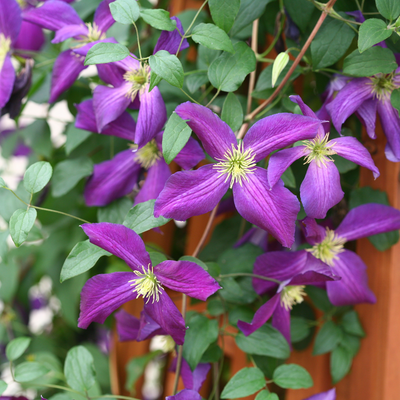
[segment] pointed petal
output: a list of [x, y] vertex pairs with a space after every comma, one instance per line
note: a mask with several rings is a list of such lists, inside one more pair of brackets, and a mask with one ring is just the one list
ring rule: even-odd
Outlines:
[[10, 98], [12, 92], [15, 79], [15, 71], [11, 61], [11, 57], [7, 54], [4, 60], [3, 66], [0, 71], [0, 109], [3, 108]]
[[118, 87], [125, 83], [124, 78], [123, 80], [124, 71], [111, 63], [107, 64], [99, 64], [97, 65], [98, 75], [99, 77], [102, 81], [115, 87]]
[[187, 261], [172, 261], [168, 260], [161, 263], [154, 267], [154, 272], [161, 284], [173, 290], [187, 294], [187, 295], [204, 301], [222, 287], [200, 266], [193, 262]]
[[340, 183], [340, 175], [337, 168], [334, 164], [334, 162], [328, 162], [324, 165], [318, 166], [315, 161], [311, 161], [305, 177], [300, 187], [300, 196], [307, 216], [314, 218], [325, 218], [327, 211], [332, 207], [340, 202], [344, 195]]
[[381, 233], [400, 229], [400, 211], [392, 207], [381, 204], [370, 203], [362, 205], [350, 210], [335, 232], [338, 235], [347, 239], [347, 241], [353, 240]]
[[193, 380], [192, 389], [198, 392], [199, 392], [201, 388], [207, 377], [207, 375], [211, 368], [211, 364], [209, 363], [199, 363], [193, 372]]
[[115, 22], [114, 18], [112, 16], [110, 9], [109, 4], [113, 2], [115, 0], [103, 0], [96, 9], [93, 21], [97, 26], [99, 28], [101, 32], [106, 32]]
[[307, 398], [307, 399], [304, 400], [336, 400], [336, 389], [334, 388], [330, 390], [322, 393], [317, 394]]
[[367, 133], [370, 138], [375, 139], [376, 137], [375, 129], [376, 125], [376, 118], [377, 106], [378, 102], [374, 99], [370, 99], [363, 102], [358, 108], [356, 112], [357, 117], [360, 119], [361, 123], [366, 127]]
[[67, 25], [57, 30], [54, 39], [50, 42], [54, 44], [62, 42], [70, 38], [87, 37], [88, 35], [88, 30], [87, 26], [83, 25], [82, 26], [82, 23], [78, 25]]
[[[122, 225], [103, 222], [103, 223], [82, 224], [81, 226], [85, 233], [89, 238], [91, 243], [92, 243], [111, 253], [125, 261], [132, 270], [137, 270], [142, 272], [142, 266], [147, 267], [151, 262], [149, 255], [145, 249], [144, 243], [140, 236], [130, 229]], [[136, 275], [129, 273], [131, 278], [132, 280]]]
[[314, 218], [307, 217], [302, 220], [301, 221], [301, 227], [303, 228], [304, 234], [308, 243], [312, 245], [314, 245], [323, 241], [326, 235], [326, 230], [322, 226], [318, 225]]
[[[82, 290], [81, 294], [80, 313], [78, 321], [78, 327], [86, 329], [91, 322], [104, 323], [105, 319], [115, 310], [128, 301], [136, 298], [136, 293], [133, 293], [130, 281], [135, 275], [129, 272], [116, 272], [114, 273], [97, 275], [89, 279], [85, 284]], [[90, 224], [93, 225], [100, 225], [98, 224]], [[84, 224], [88, 226], [89, 224]]]
[[[178, 50], [181, 39], [181, 35], [175, 30], [171, 32], [169, 31], [162, 31], [160, 36], [154, 49], [153, 54], [156, 54], [158, 51], [163, 50], [167, 51], [171, 54], [175, 55]], [[171, 17], [171, 20], [175, 20], [177, 24], [177, 28], [183, 36], [184, 32], [181, 22], [178, 17]], [[181, 51], [189, 47], [189, 43], [185, 37], [180, 48]]]
[[241, 187], [237, 182], [233, 187], [233, 192], [235, 205], [238, 211], [245, 219], [270, 233], [284, 246], [290, 247], [294, 241], [295, 223], [300, 206], [296, 196], [283, 186], [283, 182], [279, 181], [271, 190], [267, 180], [267, 171], [261, 168], [257, 167], [254, 174], [247, 174], [249, 181], [245, 181]]
[[142, 341], [153, 337], [157, 335], [166, 335], [166, 333], [161, 326], [150, 317], [147, 313], [145, 309], [141, 312], [140, 325], [140, 327], [137, 339], [137, 341]]
[[116, 312], [114, 316], [116, 320], [116, 325], [119, 338], [120, 342], [127, 341], [135, 341], [138, 335], [140, 326], [140, 320], [135, 317], [122, 309]]
[[267, 171], [268, 173], [268, 181], [271, 188], [276, 184], [282, 175], [291, 164], [298, 159], [302, 157], [307, 155], [307, 148], [304, 146], [298, 146], [291, 148], [282, 150], [271, 155], [268, 165]]
[[285, 338], [290, 346], [291, 346], [290, 323], [290, 311], [285, 309], [285, 307], [284, 307], [279, 304], [275, 309], [272, 318], [272, 326], [280, 332]]
[[153, 199], [156, 199], [164, 187], [166, 182], [171, 175], [170, 169], [163, 159], [159, 159], [156, 164], [149, 168], [145, 181], [138, 194], [135, 198], [134, 205]]
[[274, 312], [279, 305], [280, 301], [280, 295], [279, 293], [275, 295], [262, 306], [256, 312], [251, 323], [249, 323], [239, 320], [237, 324], [238, 328], [242, 331], [245, 336], [247, 336], [254, 332], [267, 322]]
[[343, 253], [338, 254], [338, 258], [334, 260], [334, 264], [333, 268], [335, 273], [342, 278], [339, 280], [326, 283], [328, 297], [332, 304], [339, 306], [352, 305], [362, 303], [376, 303], [376, 298], [372, 291], [368, 288], [368, 279], [366, 271], [366, 266], [359, 256], [353, 252], [345, 249]]
[[200, 400], [202, 399], [201, 395], [197, 392], [193, 390], [189, 389], [183, 389], [175, 395], [169, 396], [166, 397], [166, 400]]
[[205, 158], [204, 152], [198, 142], [194, 138], [190, 137], [187, 143], [174, 159], [175, 162], [184, 169], [190, 169], [192, 168]]
[[288, 97], [290, 98], [290, 100], [295, 103], [299, 106], [304, 116], [307, 116], [316, 119], [318, 119], [317, 115], [312, 111], [310, 107], [305, 104], [300, 96], [296, 95], [292, 95]]
[[218, 203], [229, 187], [229, 182], [224, 182], [225, 176], [218, 176], [218, 172], [213, 167], [213, 165], [206, 165], [197, 170], [178, 172], [172, 175], [168, 180], [164, 188], [157, 199], [155, 205], [154, 213], [155, 217], [163, 216], [167, 218], [172, 218], [183, 221], [193, 216], [203, 214], [212, 210]]
[[159, 298], [159, 301], [152, 303], [150, 302], [144, 305], [144, 310], [153, 320], [159, 324], [166, 333], [171, 336], [178, 345], [182, 345], [184, 342], [185, 330], [186, 332], [185, 322], [182, 316], [173, 302], [165, 291], [163, 291]]
[[379, 115], [383, 130], [387, 139], [389, 145], [391, 149], [397, 160], [400, 160], [400, 120], [397, 109], [396, 111], [391, 104], [390, 99], [386, 99], [386, 100], [378, 102], [377, 110]]
[[0, 32], [7, 38], [11, 39], [12, 44], [14, 44], [18, 37], [22, 22], [22, 17], [21, 10], [18, 4], [15, 0], [0, 0]]
[[189, 126], [199, 138], [208, 154], [215, 159], [223, 158], [226, 151], [231, 149], [232, 144], [236, 146], [237, 142], [236, 138], [230, 127], [209, 109], [203, 106], [187, 102], [180, 105], [176, 108], [176, 112], [180, 117], [186, 121]]
[[318, 130], [321, 126], [321, 120], [315, 119], [301, 115], [297, 115], [285, 113], [280, 113], [261, 119], [252, 126], [246, 135], [243, 141], [245, 149], [251, 148], [255, 155], [255, 160], [258, 162], [267, 156], [272, 152], [292, 144], [299, 140], [312, 139], [317, 135]]
[[336, 139], [329, 141], [329, 144], [334, 143], [333, 149], [338, 155], [347, 159], [359, 165], [369, 169], [372, 171], [375, 179], [380, 175], [379, 171], [374, 162], [369, 152], [356, 138], [352, 137], [341, 137]]
[[112, 159], [101, 163], [94, 166], [94, 172], [88, 180], [86, 184], [84, 193], [85, 201], [88, 206], [104, 206], [117, 199], [126, 195], [131, 192], [138, 179], [141, 166], [134, 161], [134, 155], [130, 149], [119, 153]]
[[42, 29], [36, 25], [23, 20], [22, 23], [17, 40], [14, 44], [14, 49], [22, 51], [24, 50], [29, 51], [39, 51], [45, 42], [45, 38]]

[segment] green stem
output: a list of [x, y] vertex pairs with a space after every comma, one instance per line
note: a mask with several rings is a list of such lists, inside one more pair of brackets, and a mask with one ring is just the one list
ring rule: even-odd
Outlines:
[[53, 388], [70, 392], [77, 394], [81, 396], [84, 394], [68, 387], [66, 387], [58, 385], [41, 383], [39, 384], [32, 382], [30, 384], [38, 386], [43, 386], [51, 388]]
[[204, 92], [201, 96], [199, 100], [200, 105], [204, 100], [214, 88], [213, 85], [210, 85]]
[[[258, 58], [259, 55], [262, 58], [271, 52], [278, 40], [283, 31], [284, 25], [284, 24], [286, 17], [284, 13], [283, 15], [280, 22], [280, 26], [278, 32], [274, 38], [272, 42], [268, 48], [262, 53], [257, 56], [257, 60], [260, 61], [265, 61], [263, 60]], [[268, 62], [270, 61], [266, 61], [264, 62]], [[267, 60], [269, 59], [264, 59]]]
[[283, 283], [282, 282], [273, 278], [271, 278], [255, 274], [249, 273], [230, 273], [232, 274], [227, 274], [219, 275], [218, 278], [221, 279], [231, 277], [237, 277], [242, 276], [247, 277], [251, 277], [267, 281], [273, 282], [279, 284]]
[[284, 89], [283, 89], [281, 94], [277, 99], [261, 112], [258, 115], [258, 117], [260, 117], [265, 114], [273, 108], [277, 104], [278, 104], [281, 99], [282, 99], [282, 95], [286, 92], [287, 88], [287, 87]]
[[179, 88], [191, 101], [197, 104], [201, 104], [198, 102], [194, 99], [187, 93], [181, 88]]
[[219, 94], [220, 93], [220, 89], [218, 89], [214, 96], [212, 98], [208, 103], [206, 106], [207, 107], [209, 107], [215, 99]]
[[197, 73], [206, 73], [209, 71], [207, 70], [192, 70], [194, 71], [189, 71], [184, 73], [184, 77], [185, 76]]
[[138, 29], [134, 21], [133, 23], [137, 36], [137, 40], [139, 55], [140, 59], [142, 59], [142, 57], [140, 41]]

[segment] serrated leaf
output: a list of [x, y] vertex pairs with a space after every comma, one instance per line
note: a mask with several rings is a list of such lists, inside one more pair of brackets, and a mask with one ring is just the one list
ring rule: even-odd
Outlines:
[[211, 49], [227, 51], [227, 52], [234, 53], [234, 49], [230, 39], [223, 29], [219, 29], [216, 25], [212, 24], [201, 23], [195, 27], [193, 31], [192, 36], [193, 41]]
[[192, 132], [190, 128], [183, 119], [181, 119], [174, 111], [170, 117], [165, 127], [165, 128], [162, 140], [162, 145], [163, 155], [165, 160], [167, 164], [170, 164], [180, 151], [181, 151], [188, 141]]
[[161, 9], [152, 9], [148, 10], [141, 10], [141, 16], [144, 21], [153, 27], [160, 30], [170, 31], [174, 31], [176, 27], [171, 21], [169, 12]]
[[233, 131], [237, 131], [242, 124], [243, 120], [243, 110], [240, 102], [237, 97], [234, 93], [229, 93], [226, 98], [224, 102], [221, 115], [221, 119], [229, 125]]
[[38, 162], [30, 166], [25, 172], [23, 182], [26, 189], [29, 193], [34, 193], [38, 192], [44, 188], [51, 178], [53, 170], [49, 162]]
[[182, 65], [178, 58], [164, 50], [160, 50], [154, 55], [150, 56], [149, 62], [151, 68], [157, 75], [165, 80], [173, 86], [180, 88], [182, 88], [184, 79], [184, 75]]
[[130, 24], [134, 22], [138, 19], [140, 14], [140, 10], [138, 4], [136, 0], [117, 0], [109, 4], [110, 10], [114, 20], [120, 23], [125, 24]]
[[283, 388], [292, 389], [308, 388], [313, 386], [313, 381], [309, 373], [302, 367], [298, 365], [294, 364], [285, 364], [276, 368], [273, 374], [273, 378], [274, 383]]
[[226, 32], [228, 33], [232, 27], [240, 8], [240, 0], [209, 0], [209, 6], [212, 18], [215, 24]]
[[365, 21], [360, 27], [359, 31], [358, 46], [360, 53], [364, 52], [366, 50], [376, 44], [390, 37], [393, 31], [387, 28], [385, 22], [380, 19], [371, 18]]
[[335, 384], [341, 380], [348, 372], [350, 369], [352, 361], [352, 354], [343, 347], [339, 346], [331, 352], [330, 363], [330, 368], [332, 379], [333, 384]]
[[10, 342], [7, 345], [6, 350], [6, 354], [7, 358], [9, 361], [13, 361], [19, 358], [25, 351], [28, 347], [31, 341], [31, 338], [27, 337], [20, 337], [15, 339], [14, 339]]
[[91, 65], [108, 63], [122, 60], [127, 57], [130, 53], [128, 48], [120, 44], [114, 43], [97, 43], [90, 49], [86, 56], [85, 60], [84, 65]]
[[33, 226], [36, 219], [37, 215], [36, 209], [30, 208], [26, 210], [19, 209], [14, 212], [10, 219], [9, 226], [10, 233], [13, 241], [18, 248], [23, 242], [24, 243], [29, 233]]
[[49, 369], [43, 365], [37, 362], [24, 362], [17, 365], [14, 372], [14, 377], [17, 382], [27, 382], [32, 381], [44, 375], [49, 372]]
[[398, 0], [376, 0], [376, 5], [378, 10], [381, 14], [382, 15], [389, 20], [393, 20], [399, 16], [400, 12], [400, 4]]
[[221, 394], [221, 398], [226, 399], [231, 399], [243, 397], [253, 394], [264, 387], [266, 383], [264, 376], [261, 370], [255, 367], [251, 368], [244, 368], [236, 373], [230, 380], [224, 388]]
[[332, 321], [327, 321], [318, 332], [315, 341], [313, 351], [313, 355], [318, 355], [326, 353], [331, 351], [336, 348], [342, 337], [342, 332], [340, 328]]
[[7, 389], [8, 384], [7, 386], [7, 383], [2, 380], [0, 380], [0, 395], [4, 393], [3, 392]]
[[93, 357], [89, 351], [84, 346], [76, 346], [68, 351], [65, 361], [64, 368], [64, 374], [68, 384], [71, 388], [84, 393], [88, 391], [95, 383], [95, 374]]

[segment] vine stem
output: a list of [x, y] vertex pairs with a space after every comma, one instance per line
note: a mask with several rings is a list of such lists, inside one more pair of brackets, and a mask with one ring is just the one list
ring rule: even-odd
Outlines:
[[[249, 85], [248, 89], [247, 106], [246, 114], [250, 113], [251, 109], [252, 99], [252, 93], [254, 89], [256, 77], [257, 64], [256, 62], [256, 67], [254, 71], [251, 72], [250, 77]], [[257, 54], [258, 44], [258, 33], [259, 19], [257, 19], [253, 22], [252, 29], [252, 36], [251, 47], [254, 53]]]
[[245, 119], [248, 121], [242, 127], [238, 135], [238, 139], [242, 139], [246, 132], [250, 122], [254, 119], [256, 115], [260, 112], [274, 100], [278, 95], [281, 90], [286, 84], [297, 66], [300, 62], [305, 53], [309, 47], [312, 41], [316, 35], [325, 19], [329, 13], [330, 9], [333, 7], [337, 0], [330, 0], [326, 5], [319, 18], [314, 28], [306, 42], [287, 73], [282, 81], [270, 97], [266, 100], [258, 107], [254, 111], [247, 115]]

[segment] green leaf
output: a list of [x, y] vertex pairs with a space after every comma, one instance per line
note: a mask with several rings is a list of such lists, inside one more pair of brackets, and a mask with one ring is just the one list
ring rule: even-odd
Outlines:
[[84, 347], [82, 346], [76, 346], [68, 351], [64, 366], [64, 372], [68, 385], [72, 388], [83, 393], [89, 390], [95, 384], [95, 373], [92, 354]]
[[204, 353], [200, 361], [200, 363], [205, 363], [218, 362], [221, 358], [223, 355], [222, 349], [215, 343], [212, 343]]
[[96, 43], [89, 51], [86, 56], [85, 60], [84, 65], [91, 65], [108, 63], [122, 60], [127, 57], [130, 53], [128, 48], [120, 44], [114, 43], [103, 43]]
[[400, 113], [400, 89], [394, 89], [391, 95], [391, 103], [394, 108]]
[[132, 200], [127, 197], [123, 197], [113, 202], [107, 206], [99, 208], [97, 212], [97, 218], [99, 222], [109, 222], [113, 223], [122, 224], [127, 214], [131, 208], [132, 204]]
[[352, 310], [344, 314], [342, 317], [341, 323], [345, 332], [346, 332], [353, 335], [361, 337], [365, 337], [365, 332], [361, 324], [356, 311]]
[[244, 368], [235, 374], [230, 380], [224, 388], [221, 394], [221, 398], [226, 399], [231, 399], [243, 397], [253, 394], [264, 387], [266, 383], [264, 376], [261, 370], [255, 367], [251, 368]]
[[259, 247], [250, 243], [246, 243], [238, 248], [230, 248], [222, 253], [219, 257], [217, 261], [221, 268], [221, 274], [238, 273], [243, 272], [247, 272], [251, 273], [253, 269], [256, 258], [264, 252]]
[[281, 178], [283, 181], [285, 186], [289, 188], [296, 188], [296, 181], [291, 167], [287, 168], [281, 177]]
[[18, 287], [19, 283], [19, 268], [15, 262], [9, 258], [5, 261], [4, 259], [0, 264], [0, 280], [1, 284], [0, 289], [0, 299], [4, 302], [10, 302], [13, 298]]
[[3, 392], [7, 389], [8, 384], [7, 386], [7, 383], [2, 380], [0, 380], [0, 395], [4, 393]]
[[209, 6], [212, 18], [215, 24], [226, 32], [229, 32], [233, 25], [240, 8], [240, 0], [209, 0]]
[[219, 29], [216, 25], [212, 24], [201, 23], [194, 28], [192, 36], [193, 41], [211, 49], [227, 51], [227, 52], [234, 53], [234, 49], [230, 39], [223, 29]]
[[186, 84], [190, 93], [194, 93], [202, 86], [208, 83], [209, 81], [208, 76], [206, 72], [199, 72], [188, 75], [186, 79]]
[[183, 357], [188, 363], [191, 369], [194, 370], [200, 361], [204, 353], [210, 345], [212, 343], [216, 341], [218, 337], [218, 320], [210, 320], [203, 315], [194, 312], [191, 317], [188, 318], [187, 323], [189, 327], [186, 332], [185, 337], [185, 341], [183, 347]]
[[275, 369], [272, 380], [273, 379], [274, 383], [283, 388], [293, 389], [308, 388], [313, 386], [313, 381], [309, 373], [302, 367], [295, 364], [284, 364]]
[[326, 290], [313, 286], [309, 285], [311, 286], [307, 286], [306, 291], [307, 294], [311, 299], [315, 307], [316, 307], [326, 313], [332, 310], [334, 306], [331, 304], [327, 295]]
[[166, 11], [161, 9], [152, 9], [150, 10], [141, 10], [141, 16], [144, 21], [153, 27], [160, 30], [170, 31], [174, 31], [176, 27], [170, 18], [170, 14]]
[[168, 120], [167, 124], [166, 124], [162, 140], [162, 144], [163, 154], [165, 160], [167, 164], [171, 163], [180, 151], [181, 151], [188, 141], [192, 132], [190, 128], [183, 119], [181, 119], [174, 111]]
[[67, 160], [62, 161], [55, 166], [52, 181], [52, 193], [53, 197], [60, 197], [67, 193], [83, 178], [88, 176], [92, 174], [93, 168], [93, 164], [91, 160], [87, 157], [81, 157], [73, 159]]
[[342, 174], [352, 170], [358, 167], [358, 165], [351, 161], [336, 154], [331, 156], [339, 172]]
[[0, 188], [6, 188], [8, 187], [3, 179], [3, 178], [0, 177]]
[[355, 35], [355, 32], [348, 25], [341, 21], [330, 17], [328, 17], [324, 22], [311, 44], [311, 50], [313, 69], [315, 70], [329, 66], [337, 62], [346, 52], [350, 46]]
[[[312, 15], [315, 9], [314, 5], [307, 0], [284, 0], [284, 5], [288, 12], [288, 13], [294, 22], [300, 29], [304, 34], [312, 17]], [[301, 12], [298, 11], [301, 10]]]
[[23, 182], [26, 189], [29, 193], [35, 193], [40, 191], [46, 186], [50, 179], [52, 175], [52, 168], [49, 162], [38, 162], [30, 166], [25, 172]]
[[49, 369], [43, 365], [37, 362], [24, 362], [17, 365], [14, 372], [15, 380], [18, 382], [27, 382], [32, 381], [48, 373]]
[[361, 25], [359, 30], [358, 47], [360, 54], [366, 50], [376, 44], [390, 37], [393, 31], [387, 28], [387, 24], [380, 19], [371, 18], [367, 20]]
[[138, 4], [136, 0], [117, 0], [109, 4], [110, 11], [115, 21], [124, 24], [129, 24], [134, 23], [138, 19], [140, 14], [140, 10]]
[[246, 353], [267, 356], [282, 359], [288, 358], [290, 354], [290, 349], [286, 340], [280, 332], [269, 325], [266, 324], [247, 337], [240, 332], [236, 337], [236, 343], [240, 349]]
[[86, 240], [87, 241], [78, 242], [73, 248], [66, 259], [62, 267], [60, 277], [60, 281], [63, 282], [71, 278], [81, 274], [87, 271], [93, 267], [101, 256], [110, 256], [110, 253], [93, 244]]
[[154, 208], [155, 200], [149, 200], [149, 201], [138, 204], [129, 211], [123, 223], [127, 228], [134, 230], [138, 234], [145, 232], [149, 230], [166, 224], [170, 219], [162, 217], [154, 218]]
[[296, 343], [299, 342], [304, 339], [308, 336], [310, 332], [310, 328], [309, 321], [304, 318], [298, 317], [291, 317], [290, 326], [290, 334], [292, 343]]
[[13, 361], [17, 359], [25, 352], [29, 345], [31, 341], [31, 338], [27, 337], [20, 337], [15, 339], [14, 339], [10, 342], [7, 345], [6, 350], [6, 354], [7, 358], [9, 361]]
[[352, 356], [353, 358], [358, 352], [361, 344], [361, 340], [360, 337], [345, 333], [344, 332], [342, 339], [340, 343], [340, 346], [346, 349]]
[[234, 93], [229, 93], [224, 102], [221, 115], [221, 119], [229, 125], [233, 131], [237, 131], [242, 124], [243, 120], [243, 110], [240, 102], [237, 97]]
[[229, 92], [236, 91], [243, 82], [247, 75], [255, 69], [256, 63], [256, 59], [253, 51], [244, 42], [239, 42], [234, 45], [234, 54], [225, 52], [223, 53], [211, 63], [208, 73], [209, 80], [213, 86], [223, 91]]
[[160, 50], [154, 55], [150, 56], [149, 62], [152, 70], [159, 76], [175, 87], [182, 88], [184, 79], [184, 74], [181, 62], [179, 60], [175, 55], [172, 55], [168, 52], [164, 50]]
[[48, 123], [44, 120], [37, 120], [19, 132], [24, 139], [24, 143], [28, 146], [32, 148], [37, 155], [42, 155], [46, 158], [50, 158], [53, 150], [53, 146], [51, 141], [51, 137], [50, 130]]
[[391, 20], [393, 20], [399, 16], [400, 12], [400, 3], [396, 0], [376, 0], [376, 4], [377, 8], [381, 15], [383, 15], [386, 19]]
[[76, 128], [72, 122], [71, 124], [69, 124], [66, 130], [66, 138], [65, 149], [67, 156], [82, 143], [93, 133], [91, 132]]
[[343, 347], [339, 346], [332, 351], [330, 359], [330, 370], [333, 384], [335, 384], [341, 380], [349, 371], [351, 366], [352, 360], [352, 354]]
[[9, 226], [10, 233], [13, 241], [18, 248], [23, 242], [24, 243], [29, 233], [33, 226], [36, 219], [37, 215], [36, 209], [30, 208], [26, 210], [19, 209], [14, 212], [10, 219]]
[[327, 321], [318, 332], [315, 341], [313, 351], [313, 355], [317, 355], [326, 353], [331, 351], [336, 348], [342, 337], [342, 332], [340, 328], [332, 321]]
[[166, 260], [167, 260], [167, 258], [163, 253], [154, 251], [149, 251], [149, 255], [151, 260], [152, 266], [155, 266]]
[[346, 57], [344, 61], [343, 68], [343, 73], [359, 77], [365, 77], [375, 75], [379, 73], [389, 73], [395, 70], [398, 66], [392, 51], [386, 48], [383, 48], [379, 46], [374, 46], [360, 54], [358, 49], [354, 50], [351, 54]]
[[275, 393], [271, 393], [267, 390], [263, 390], [259, 392], [256, 397], [255, 400], [279, 400], [279, 398], [277, 394]]
[[150, 75], [149, 92], [162, 81], [162, 78], [157, 75], [154, 71], [151, 71]]
[[189, 256], [183, 256], [179, 258], [179, 261], [189, 261], [194, 263], [198, 265], [206, 271], [208, 270], [208, 268], [206, 264], [202, 261], [199, 259], [195, 257]]

